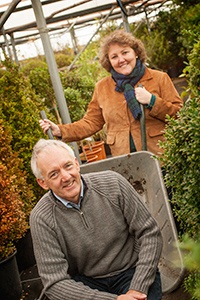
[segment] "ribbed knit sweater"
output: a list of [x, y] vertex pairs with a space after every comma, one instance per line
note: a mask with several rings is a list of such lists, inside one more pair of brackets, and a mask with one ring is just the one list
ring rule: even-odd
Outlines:
[[48, 191], [37, 204], [31, 213], [30, 222], [34, 251], [40, 276], [43, 283], [46, 295], [52, 300], [106, 300], [116, 299], [117, 295], [92, 289], [80, 283], [73, 280], [73, 275], [80, 274], [96, 278], [112, 276], [136, 265], [136, 270], [131, 283], [130, 288], [147, 294], [150, 286], [154, 280], [162, 248], [162, 237], [156, 222], [152, 217], [142, 202], [140, 197], [128, 181], [121, 175], [112, 171], [104, 171], [96, 173], [84, 174], [82, 177], [87, 186], [81, 205], [81, 209], [68, 208], [53, 196], [52, 192]]

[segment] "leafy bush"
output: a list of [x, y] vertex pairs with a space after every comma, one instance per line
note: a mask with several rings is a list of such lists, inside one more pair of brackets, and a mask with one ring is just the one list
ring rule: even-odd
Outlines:
[[200, 53], [200, 41], [199, 39], [200, 35], [196, 35], [196, 41], [197, 41], [194, 45], [193, 49], [189, 55], [188, 54], [189, 62], [183, 71], [183, 76], [185, 76], [188, 80], [189, 89], [190, 93], [191, 93], [198, 96], [198, 95], [200, 92], [200, 59], [199, 61]]
[[91, 77], [82, 75], [82, 73], [76, 70], [72, 70], [72, 71], [60, 73], [61, 77], [62, 85], [63, 83], [64, 92], [67, 104], [72, 122], [79, 120], [85, 113], [86, 110], [89, 102], [91, 100], [95, 84], [93, 79]]
[[16, 248], [15, 247], [16, 241], [20, 239], [24, 234], [28, 228], [28, 215], [30, 212], [31, 207], [30, 202], [34, 200], [33, 194], [30, 187], [26, 181], [26, 172], [21, 170], [21, 166], [23, 162], [18, 158], [17, 154], [12, 151], [11, 142], [11, 138], [10, 131], [3, 126], [3, 121], [4, 120], [0, 119], [0, 145], [1, 143], [0, 152], [1, 159], [0, 166], [0, 191], [1, 195], [0, 210], [0, 261], [4, 259], [13, 253]]
[[188, 235], [185, 235], [183, 240], [181, 244], [180, 245], [181, 250], [182, 248], [183, 255], [183, 259], [185, 267], [190, 271], [190, 274], [184, 283], [185, 287], [187, 290], [192, 295], [192, 300], [195, 300], [200, 299], [200, 247], [200, 241], [195, 241], [188, 237]]
[[64, 90], [64, 93], [65, 97], [68, 107], [68, 109], [70, 113], [71, 120], [72, 122], [77, 121], [84, 115], [85, 111], [85, 104], [84, 100], [82, 100], [81, 94], [79, 90], [73, 89], [69, 87], [68, 88]]
[[179, 113], [177, 120], [168, 118], [169, 123], [166, 128], [165, 136], [166, 140], [161, 146], [165, 149], [165, 154], [161, 159], [167, 171], [166, 180], [166, 184], [173, 189], [173, 195], [172, 202], [176, 207], [175, 213], [179, 222], [180, 222], [182, 228], [188, 232], [192, 236], [196, 236], [200, 229], [200, 216], [199, 212], [200, 202], [200, 187], [199, 183], [200, 173], [199, 167], [200, 163], [200, 147], [199, 143], [200, 139], [200, 133], [199, 129], [200, 119], [200, 99], [193, 98], [188, 102], [186, 103]]
[[42, 189], [38, 186], [30, 168], [30, 161], [32, 149], [37, 140], [43, 136], [42, 130], [40, 128], [38, 123], [39, 117], [39, 111], [44, 108], [34, 93], [29, 82], [17, 66], [13, 64], [7, 59], [5, 63], [6, 68], [6, 72], [0, 79], [0, 98], [2, 105], [1, 104], [0, 118], [3, 120], [4, 124], [9, 124], [12, 136], [11, 145], [13, 152], [18, 153], [19, 158], [23, 160], [20, 166], [21, 170], [26, 171], [27, 175], [27, 183], [31, 185], [37, 200], [39, 195], [41, 195]]
[[72, 57], [74, 56], [69, 56], [63, 53], [55, 53], [55, 58], [57, 65], [58, 68], [62, 68], [66, 67], [70, 65], [72, 61]]
[[175, 207], [175, 213], [183, 230], [191, 239], [184, 239], [183, 245], [182, 243], [181, 248], [189, 251], [184, 260], [184, 264], [191, 273], [184, 282], [185, 288], [192, 295], [192, 299], [197, 300], [200, 296], [200, 274], [199, 270], [200, 254], [199, 242], [200, 222], [200, 187], [199, 183], [200, 173], [200, 133], [199, 129], [200, 119], [200, 84], [199, 61], [200, 45], [198, 37], [197, 42], [193, 47], [193, 49], [189, 55], [189, 65], [184, 69], [184, 73], [188, 80], [190, 96], [180, 111], [177, 120], [168, 118], [168, 123], [165, 134], [166, 141], [160, 144], [166, 151], [161, 159], [167, 171], [166, 182], [167, 186], [172, 188], [173, 192], [172, 197], [172, 201]]
[[169, 11], [163, 11], [159, 12], [157, 17], [155, 21], [151, 23], [151, 32], [144, 37], [144, 41], [149, 59], [149, 65], [158, 69], [160, 69], [168, 73], [172, 77], [176, 77], [180, 75], [184, 67], [184, 61], [187, 59], [186, 54], [186, 49], [184, 48], [180, 39], [181, 33], [181, 14], [179, 10], [174, 8]]
[[30, 74], [31, 70], [35, 69], [36, 68], [43, 68], [47, 67], [47, 65], [45, 61], [44, 62], [44, 58], [41, 59], [37, 58], [33, 58], [29, 59], [21, 63], [21, 70], [25, 76], [28, 76]]

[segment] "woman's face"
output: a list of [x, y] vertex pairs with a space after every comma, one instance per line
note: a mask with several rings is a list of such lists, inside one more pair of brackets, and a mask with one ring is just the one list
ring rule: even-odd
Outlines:
[[136, 56], [135, 52], [132, 48], [128, 46], [124, 46], [117, 44], [111, 44], [109, 48], [108, 55], [109, 60], [114, 70], [119, 73], [125, 75], [129, 75], [133, 70], [136, 64]]

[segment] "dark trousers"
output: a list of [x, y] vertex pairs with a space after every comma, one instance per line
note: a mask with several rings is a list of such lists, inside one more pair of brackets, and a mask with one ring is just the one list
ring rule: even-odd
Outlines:
[[[130, 283], [135, 272], [135, 268], [131, 268], [131, 269], [125, 271], [117, 275], [111, 277], [103, 278], [95, 278], [87, 277], [83, 275], [76, 275], [73, 279], [78, 282], [80, 281], [86, 285], [93, 289], [97, 289], [100, 291], [106, 292], [118, 295], [125, 294], [129, 289]], [[155, 280], [153, 284], [149, 288], [147, 300], [161, 300], [162, 296], [162, 292], [160, 275], [159, 271], [157, 271]]]

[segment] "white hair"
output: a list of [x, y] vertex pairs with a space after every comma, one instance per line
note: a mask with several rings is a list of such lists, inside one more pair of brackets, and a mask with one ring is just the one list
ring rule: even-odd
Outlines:
[[75, 158], [75, 155], [73, 150], [70, 146], [63, 142], [59, 140], [55, 140], [49, 139], [48, 140], [44, 139], [40, 139], [35, 145], [32, 152], [31, 163], [31, 167], [32, 171], [36, 178], [41, 179], [43, 179], [43, 177], [40, 170], [37, 165], [37, 159], [41, 152], [48, 152], [48, 150], [47, 148], [57, 147], [58, 148], [63, 148], [67, 150], [69, 155], [73, 158]]

